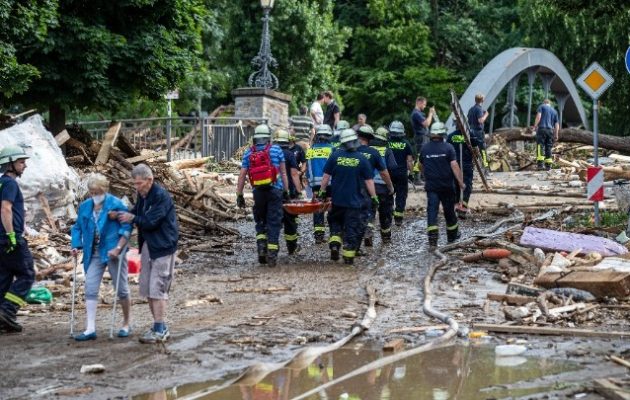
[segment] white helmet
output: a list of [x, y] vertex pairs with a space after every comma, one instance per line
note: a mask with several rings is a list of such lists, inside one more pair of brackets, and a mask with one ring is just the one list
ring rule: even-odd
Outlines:
[[436, 122], [431, 125], [430, 131], [430, 135], [433, 136], [439, 136], [441, 137], [446, 136], [447, 132], [445, 125], [441, 122]]
[[253, 140], [255, 144], [265, 144], [269, 142], [271, 138], [271, 131], [268, 125], [264, 124], [259, 124], [255, 129], [253, 137]]
[[353, 129], [347, 128], [349, 129], [344, 129], [341, 133], [339, 143], [349, 150], [355, 150], [359, 146], [357, 133]]
[[402, 122], [396, 120], [391, 123], [389, 127], [390, 136], [393, 137], [404, 137], [405, 133], [404, 128], [404, 124], [403, 126]]
[[333, 134], [332, 130], [331, 129], [327, 124], [322, 124], [317, 127], [316, 134], [316, 136], [326, 138], [330, 138]]
[[274, 137], [273, 139], [274, 143], [285, 144], [289, 144], [290, 140], [290, 136], [289, 132], [283, 129], [279, 129], [275, 131]]

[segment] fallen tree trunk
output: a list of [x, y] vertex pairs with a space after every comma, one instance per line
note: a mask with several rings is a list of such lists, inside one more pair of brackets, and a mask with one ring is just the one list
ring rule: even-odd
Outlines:
[[[559, 135], [559, 142], [581, 143], [587, 145], [593, 145], [593, 132], [575, 128], [565, 128], [560, 130]], [[626, 137], [607, 135], [599, 133], [599, 147], [604, 149], [620, 151], [626, 153], [630, 152], [630, 140]], [[527, 140], [534, 140], [535, 136], [527, 133], [527, 128], [502, 128], [493, 132], [493, 135], [502, 136], [506, 141]]]

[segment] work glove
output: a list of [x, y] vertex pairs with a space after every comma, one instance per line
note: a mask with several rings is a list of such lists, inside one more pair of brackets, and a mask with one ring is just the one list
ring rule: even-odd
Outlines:
[[290, 198], [289, 191], [283, 191], [283, 195], [282, 198], [284, 203], [285, 203], [289, 202]]
[[245, 208], [246, 206], [245, 200], [243, 194], [241, 193], [242, 194], [237, 194], [237, 207], [241, 208]]
[[15, 232], [10, 232], [6, 234], [8, 238], [8, 241], [6, 249], [6, 253], [10, 253], [14, 251], [16, 249], [17, 245], [17, 240]]
[[322, 201], [324, 201], [326, 198], [326, 191], [320, 189], [317, 193], [316, 198]]
[[295, 195], [295, 199], [300, 200], [304, 199], [303, 198], [303, 196], [302, 192], [297, 192]]
[[379, 196], [373, 196], [372, 195], [371, 200], [373, 207], [378, 207], [380, 203], [378, 197]]

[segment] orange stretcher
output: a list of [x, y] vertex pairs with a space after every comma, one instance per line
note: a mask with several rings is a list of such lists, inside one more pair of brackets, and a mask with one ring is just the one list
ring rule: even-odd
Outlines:
[[309, 214], [326, 212], [330, 207], [330, 201], [324, 202], [317, 200], [292, 200], [292, 201], [283, 205], [284, 210], [288, 213], [294, 215]]

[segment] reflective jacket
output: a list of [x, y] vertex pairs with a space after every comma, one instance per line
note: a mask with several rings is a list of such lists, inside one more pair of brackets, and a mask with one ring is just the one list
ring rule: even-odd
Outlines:
[[311, 187], [320, 186], [324, 171], [324, 167], [334, 148], [332, 144], [323, 142], [325, 143], [315, 143], [312, 147], [307, 150], [306, 155], [307, 168], [306, 173]]

